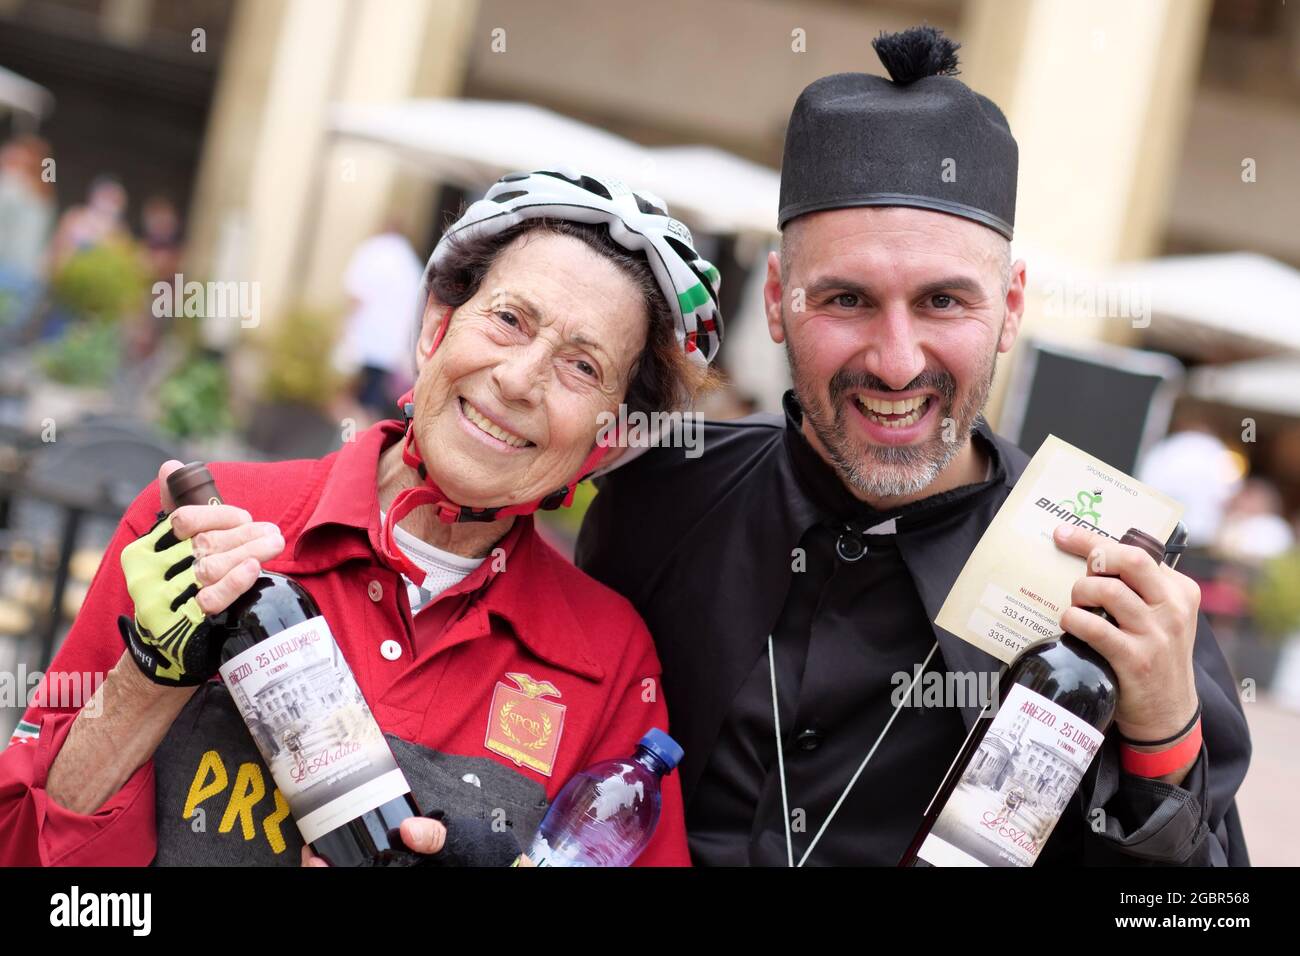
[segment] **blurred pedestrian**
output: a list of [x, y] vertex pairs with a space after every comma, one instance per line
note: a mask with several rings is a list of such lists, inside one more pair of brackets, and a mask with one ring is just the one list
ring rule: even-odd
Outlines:
[[1188, 544], [1194, 548], [1204, 548], [1212, 544], [1217, 536], [1226, 505], [1240, 486], [1240, 472], [1226, 445], [1215, 435], [1211, 425], [1200, 418], [1186, 417], [1179, 421], [1174, 431], [1151, 448], [1142, 459], [1137, 474], [1138, 479], [1184, 504], [1183, 521], [1188, 530]]
[[1230, 560], [1253, 566], [1288, 552], [1295, 544], [1295, 536], [1291, 526], [1284, 516], [1282, 497], [1275, 486], [1267, 479], [1257, 477], [1248, 479], [1228, 504], [1216, 543], [1216, 550]]
[[43, 176], [44, 162], [50, 155], [50, 145], [45, 141], [29, 134], [14, 138], [0, 149], [0, 329], [19, 329], [25, 324], [39, 301], [45, 285], [45, 253], [56, 211], [54, 185]]
[[334, 364], [339, 371], [355, 377], [351, 397], [374, 420], [390, 416], [396, 396], [394, 373], [410, 372], [403, 364], [407, 359], [421, 306], [420, 287], [423, 267], [397, 222], [389, 220], [377, 234], [363, 241], [354, 252], [347, 267], [344, 280], [352, 305], [343, 336], [334, 353]]
[[[181, 272], [182, 244], [181, 220], [175, 206], [170, 199], [160, 195], [153, 195], [146, 200], [141, 210], [141, 253], [144, 259], [150, 286], [160, 281], [171, 287], [175, 276]], [[153, 354], [171, 320], [165, 317], [155, 316], [151, 301], [145, 304], [132, 318], [128, 336], [129, 353], [134, 360], [146, 359]]]
[[153, 195], [145, 201], [141, 214], [141, 240], [149, 266], [151, 279], [171, 281], [173, 277], [180, 269], [182, 246], [182, 236], [180, 216], [171, 200], [161, 195]]
[[93, 248], [113, 239], [130, 239], [125, 220], [128, 197], [125, 187], [114, 177], [102, 174], [92, 182], [88, 190], [86, 203], [68, 209], [60, 218], [51, 250], [51, 271], [57, 271], [77, 252]]

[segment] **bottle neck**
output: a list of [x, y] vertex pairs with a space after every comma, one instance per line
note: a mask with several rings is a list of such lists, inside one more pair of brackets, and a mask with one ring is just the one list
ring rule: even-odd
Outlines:
[[660, 776], [666, 775], [671, 769], [663, 760], [647, 748], [639, 745], [633, 759], [638, 763]]
[[[1063, 628], [1055, 641], [1068, 643], [1077, 650], [1080, 646], [1091, 647], [1083, 639]], [[1115, 620], [1104, 608], [1094, 607], [1079, 608], [1096, 615], [1106, 622], [1114, 624]], [[1052, 643], [1051, 639], [1041, 642], [1045, 645]]]
[[1096, 615], [1109, 623], [1115, 623], [1114, 619], [1104, 608], [1098, 607], [1088, 607], [1082, 609]]
[[[1170, 538], [1168, 549], [1156, 539], [1136, 528], [1130, 528], [1120, 539], [1120, 544], [1138, 547], [1147, 552], [1157, 564], [1164, 563], [1172, 567], [1176, 565], [1185, 542], [1186, 534], [1185, 528], [1180, 522]], [[1097, 615], [1107, 622], [1115, 624], [1115, 620], [1104, 608], [1092, 607], [1083, 609]]]

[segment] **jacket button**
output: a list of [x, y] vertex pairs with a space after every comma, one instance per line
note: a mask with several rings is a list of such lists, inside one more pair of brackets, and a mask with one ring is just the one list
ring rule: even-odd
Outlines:
[[372, 601], [377, 603], [381, 601], [383, 597], [383, 585], [377, 580], [371, 580], [368, 585], [367, 590], [368, 595]]
[[402, 649], [400, 644], [396, 640], [390, 639], [383, 641], [380, 647], [380, 653], [386, 660], [393, 661], [397, 660], [402, 654]]
[[823, 740], [824, 734], [820, 731], [813, 729], [805, 729], [797, 735], [794, 742], [797, 748], [803, 751], [810, 752], [815, 750], [819, 747]]
[[836, 540], [836, 551], [841, 560], [850, 563], [860, 560], [867, 552], [866, 544], [861, 536], [850, 528], [846, 528]]

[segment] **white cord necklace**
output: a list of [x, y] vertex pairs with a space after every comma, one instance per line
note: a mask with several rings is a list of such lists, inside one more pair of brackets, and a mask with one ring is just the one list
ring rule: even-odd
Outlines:
[[[920, 669], [915, 674], [887, 722], [798, 862], [797, 866], [803, 866], [827, 829], [891, 727], [901, 708], [911, 696], [912, 690], [928, 666], [940, 643], [936, 640]], [[794, 867], [792, 832], [788, 798], [788, 788], [785, 774], [772, 635], [768, 636], [768, 657], [772, 688], [773, 720], [784, 820], [788, 865]], [[862, 531], [862, 534], [895, 534], [897, 530], [895, 517]], [[987, 463], [984, 482], [991, 480], [994, 472], [993, 461], [991, 457]], [[857, 561], [863, 554], [847, 558], [841, 554], [845, 560]]]
[[[911, 682], [885, 725], [800, 859], [797, 865], [802, 868], [861, 775], [904, 705], [910, 698], [914, 686], [926, 669], [939, 645], [936, 639], [920, 669], [916, 671]], [[774, 728], [787, 849], [788, 865], [795, 866], [793, 854], [792, 835], [787, 782], [785, 774], [777, 692], [773, 639], [769, 634], [768, 643], [768, 655], [772, 689]]]

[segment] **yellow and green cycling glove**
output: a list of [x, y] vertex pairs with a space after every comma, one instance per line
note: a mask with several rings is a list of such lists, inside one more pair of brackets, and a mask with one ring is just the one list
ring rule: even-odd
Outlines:
[[195, 577], [193, 545], [191, 539], [178, 539], [171, 527], [170, 515], [163, 514], [150, 531], [124, 548], [120, 556], [127, 587], [135, 607], [134, 621], [124, 615], [118, 617], [118, 625], [127, 647], [142, 672], [155, 683], [170, 686], [198, 686], [213, 676], [219, 667], [223, 635], [198, 605], [196, 596], [200, 588]]

